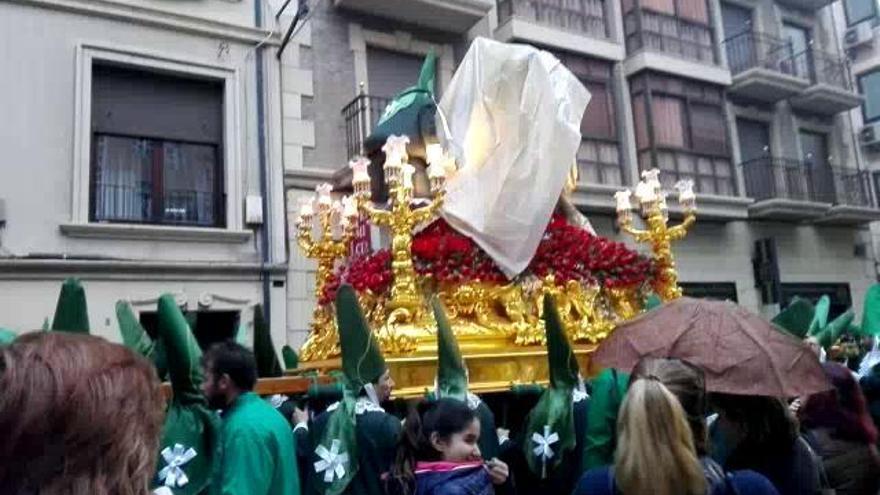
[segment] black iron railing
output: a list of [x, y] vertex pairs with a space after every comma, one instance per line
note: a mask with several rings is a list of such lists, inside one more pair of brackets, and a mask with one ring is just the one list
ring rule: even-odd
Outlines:
[[607, 24], [606, 5], [604, 0], [498, 0], [498, 14], [499, 24], [503, 24], [512, 17], [520, 18], [540, 24], [581, 34], [586, 34], [592, 37], [605, 38], [609, 37]]
[[364, 141], [370, 134], [373, 128], [380, 118], [391, 98], [371, 96], [361, 93], [343, 108], [342, 114], [345, 121], [346, 137], [348, 156], [352, 157], [362, 154]]
[[157, 191], [151, 183], [141, 181], [137, 184], [126, 184], [95, 182], [92, 187], [92, 220], [96, 222], [186, 225], [209, 227], [222, 226], [225, 222], [225, 196], [211, 191], [169, 189]]
[[735, 75], [746, 70], [754, 68], [764, 68], [791, 75], [797, 75], [797, 66], [791, 43], [785, 40], [759, 32], [745, 32], [727, 39], [723, 42], [730, 70]]
[[627, 52], [632, 53], [642, 49], [667, 53], [683, 58], [713, 64], [717, 63], [713, 34], [711, 26], [672, 15], [656, 12], [642, 8], [634, 8], [624, 15]]
[[747, 195], [759, 201], [778, 198], [802, 201], [818, 202], [844, 205], [869, 207], [873, 206], [868, 172], [851, 169], [826, 166], [812, 166], [801, 160], [773, 157], [764, 157], [741, 163]]
[[802, 63], [809, 71], [810, 81], [814, 84], [825, 84], [849, 91], [852, 87], [848, 75], [848, 69], [847, 60], [834, 54], [812, 49], [808, 49], [803, 55], [807, 60]]

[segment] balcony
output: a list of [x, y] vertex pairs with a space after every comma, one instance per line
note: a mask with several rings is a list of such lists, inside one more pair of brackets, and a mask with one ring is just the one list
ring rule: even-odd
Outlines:
[[692, 21], [673, 15], [657, 12], [638, 6], [628, 11], [624, 16], [625, 43], [628, 57], [623, 70], [628, 77], [645, 70], [653, 70], [721, 85], [729, 85], [731, 81], [730, 72], [725, 68], [719, 66], [712, 27], [708, 24]]
[[334, 6], [374, 16], [383, 17], [392, 20], [447, 32], [464, 33], [485, 16], [495, 4], [494, 0], [334, 0]]
[[802, 111], [826, 115], [832, 115], [858, 107], [862, 102], [862, 97], [854, 92], [850, 82], [848, 66], [846, 60], [835, 55], [812, 49], [793, 55], [788, 63], [795, 76], [808, 80], [810, 84], [802, 93], [790, 99], [791, 107]]
[[811, 85], [808, 80], [796, 74], [795, 66], [792, 62], [791, 44], [781, 39], [757, 32], [746, 32], [727, 39], [723, 42], [732, 76], [732, 85], [727, 89], [730, 96], [768, 103], [773, 103], [797, 95]]
[[364, 143], [381, 116], [386, 106], [390, 102], [390, 98], [371, 96], [364, 94], [360, 94], [343, 108], [342, 113], [345, 123], [348, 158], [363, 154]]
[[748, 209], [752, 218], [767, 218], [787, 220], [811, 220], [817, 223], [856, 224], [880, 219], [880, 211], [875, 208], [871, 195], [868, 171], [825, 166], [813, 167], [799, 160], [767, 157], [748, 161], [741, 164], [747, 195], [755, 199], [755, 203]]
[[498, 0], [498, 27], [495, 33], [495, 38], [503, 42], [520, 41], [560, 48], [577, 53], [618, 61], [624, 59], [624, 51], [622, 46], [611, 39], [608, 23], [608, 6], [605, 0]]
[[833, 3], [834, 0], [776, 0], [780, 4], [797, 10], [806, 11], [815, 11]]

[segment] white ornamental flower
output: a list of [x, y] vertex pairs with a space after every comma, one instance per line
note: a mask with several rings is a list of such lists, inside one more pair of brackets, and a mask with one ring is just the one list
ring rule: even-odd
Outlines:
[[197, 456], [196, 451], [192, 448], [185, 449], [183, 445], [175, 443], [173, 448], [167, 447], [161, 451], [161, 455], [167, 465], [158, 474], [159, 480], [163, 482], [166, 487], [182, 487], [188, 483], [188, 478], [181, 467]]
[[345, 466], [349, 461], [349, 455], [345, 452], [340, 453], [340, 441], [337, 439], [333, 439], [329, 450], [321, 444], [315, 450], [316, 455], [322, 459], [313, 464], [317, 474], [324, 473], [323, 479], [325, 483], [332, 483], [334, 478], [341, 479], [345, 476], [346, 472]]

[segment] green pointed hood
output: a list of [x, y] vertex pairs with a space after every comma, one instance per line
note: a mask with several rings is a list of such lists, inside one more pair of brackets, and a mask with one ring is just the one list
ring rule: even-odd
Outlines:
[[74, 278], [68, 278], [63, 282], [57, 303], [51, 329], [55, 331], [63, 331], [77, 333], [89, 333], [90, 329], [85, 291], [78, 279]]
[[17, 335], [16, 333], [10, 330], [4, 328], [0, 328], [0, 346], [7, 345], [14, 341]]
[[172, 295], [164, 294], [159, 298], [157, 313], [159, 338], [164, 344], [168, 365], [168, 369], [175, 400], [183, 401], [194, 400], [199, 401], [203, 399], [200, 387], [203, 379], [200, 361], [202, 353], [198, 344], [183, 314]]
[[543, 315], [547, 337], [547, 349], [550, 374], [550, 386], [542, 394], [538, 402], [529, 414], [526, 420], [527, 427], [523, 449], [530, 471], [543, 479], [548, 477], [560, 464], [576, 445], [572, 392], [578, 381], [577, 364], [566, 336], [553, 297], [545, 294]]
[[[168, 486], [175, 495], [199, 495], [209, 486], [214, 468], [216, 448], [219, 442], [220, 426], [216, 413], [208, 409], [206, 401], [200, 390], [202, 379], [200, 359], [201, 351], [183, 314], [171, 295], [165, 294], [159, 298], [157, 311], [158, 321], [158, 342], [166, 349], [173, 396], [167, 409], [153, 487]], [[187, 461], [180, 466], [178, 471], [169, 466], [169, 461], [180, 455]], [[184, 474], [186, 481], [179, 477], [173, 477], [175, 473]]]
[[803, 339], [806, 336], [814, 317], [815, 309], [813, 305], [809, 300], [796, 296], [789, 305], [775, 317], [771, 320], [776, 326], [799, 339]]
[[865, 295], [861, 323], [859, 329], [859, 334], [865, 336], [876, 336], [880, 335], [880, 284], [874, 284], [868, 290]]
[[282, 357], [284, 362], [284, 366], [286, 370], [294, 370], [298, 368], [298, 356], [296, 352], [288, 345], [284, 345], [282, 348]]
[[336, 301], [337, 326], [339, 330], [341, 351], [342, 369], [352, 391], [356, 396], [366, 383], [376, 383], [385, 372], [387, 368], [378, 343], [370, 328], [358, 302], [357, 296], [353, 288], [347, 284], [341, 286], [337, 292]]
[[820, 345], [827, 350], [836, 343], [843, 333], [849, 329], [854, 318], [854, 313], [852, 309], [849, 309], [829, 323], [825, 328], [816, 335]]
[[437, 327], [438, 357], [437, 386], [437, 395], [441, 398], [449, 397], [466, 401], [468, 389], [467, 371], [456, 339], [444, 310], [443, 305], [436, 296], [431, 299], [431, 303]]
[[547, 344], [550, 386], [554, 388], [566, 389], [570, 390], [578, 386], [579, 378], [579, 366], [565, 332], [563, 324], [553, 297], [545, 294], [544, 301], [544, 316]]
[[263, 309], [261, 305], [257, 305], [254, 311], [254, 343], [253, 348], [259, 377], [280, 377], [283, 373], [282, 367], [275, 351], [268, 322], [263, 314]]
[[[309, 476], [311, 476], [311, 485], [319, 495], [338, 495], [344, 492], [358, 471], [358, 447], [356, 433], [356, 401], [355, 397], [350, 389], [345, 389], [342, 400], [338, 404], [337, 408], [331, 412], [323, 431], [312, 454], [312, 462], [310, 462]], [[334, 469], [327, 461], [333, 459], [334, 455], [343, 456], [341, 463], [341, 470]]]
[[814, 315], [809, 328], [808, 335], [813, 336], [817, 334], [827, 326], [830, 307], [830, 299], [827, 295], [823, 295], [816, 304], [814, 310]]
[[159, 341], [153, 341], [138, 320], [131, 306], [128, 302], [120, 300], [116, 304], [116, 315], [120, 331], [124, 345], [153, 362], [157, 370], [157, 373], [160, 379], [165, 380], [167, 373], [167, 363], [164, 348]]
[[423, 100], [432, 100], [434, 93], [434, 82], [436, 78], [436, 55], [433, 50], [426, 57], [421, 68], [419, 78], [416, 85], [408, 88], [402, 91], [391, 100], [384, 110], [382, 115], [376, 125], [378, 131], [379, 129], [396, 115], [405, 109], [420, 105]]

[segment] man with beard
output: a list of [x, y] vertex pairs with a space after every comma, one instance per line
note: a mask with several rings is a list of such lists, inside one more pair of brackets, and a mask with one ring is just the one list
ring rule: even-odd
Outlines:
[[220, 495], [299, 495], [300, 489], [293, 438], [287, 420], [270, 405], [253, 392], [257, 377], [256, 363], [253, 353], [239, 344], [227, 341], [215, 344], [203, 355], [202, 362], [204, 378], [202, 389], [210, 407], [221, 410], [222, 420], [218, 457], [211, 485], [211, 492]]

